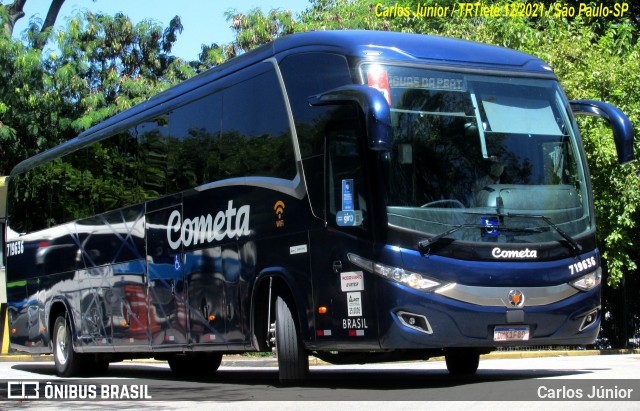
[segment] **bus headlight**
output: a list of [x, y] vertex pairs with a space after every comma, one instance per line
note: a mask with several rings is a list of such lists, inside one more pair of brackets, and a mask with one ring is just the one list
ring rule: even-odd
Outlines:
[[372, 273], [393, 281], [421, 291], [428, 291], [440, 286], [441, 283], [425, 276], [421, 274], [406, 270], [402, 268], [388, 266], [381, 263], [371, 261], [357, 255], [349, 253], [348, 255], [349, 261], [355, 265]]
[[601, 284], [602, 271], [599, 267], [598, 269], [586, 275], [585, 275], [570, 283], [572, 286], [582, 291], [588, 291], [596, 287]]

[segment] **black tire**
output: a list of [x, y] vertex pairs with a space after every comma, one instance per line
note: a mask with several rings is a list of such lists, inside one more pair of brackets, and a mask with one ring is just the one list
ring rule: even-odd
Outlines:
[[197, 353], [189, 355], [176, 355], [169, 358], [168, 361], [170, 367], [173, 373], [182, 376], [195, 376], [200, 377], [212, 374], [219, 369], [222, 359], [222, 354], [218, 353]]
[[476, 351], [471, 349], [457, 349], [445, 352], [445, 360], [447, 368], [450, 374], [454, 376], [466, 376], [475, 374], [479, 365], [480, 354]]
[[307, 378], [309, 369], [308, 354], [305, 349], [292, 314], [292, 309], [288, 302], [279, 295], [276, 301], [276, 325], [275, 329], [276, 339], [276, 352], [278, 361], [279, 375], [280, 382], [287, 384], [303, 381]]
[[61, 377], [68, 377], [77, 376], [83, 373], [84, 369], [84, 358], [82, 354], [76, 353], [73, 349], [71, 328], [64, 314], [55, 319], [53, 334], [53, 351], [56, 370], [57, 375]]

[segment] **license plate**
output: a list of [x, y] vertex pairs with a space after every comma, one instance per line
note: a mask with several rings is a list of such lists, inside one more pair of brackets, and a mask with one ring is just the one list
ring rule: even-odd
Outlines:
[[525, 341], [529, 340], [530, 336], [530, 331], [529, 326], [496, 326], [494, 329], [494, 341]]

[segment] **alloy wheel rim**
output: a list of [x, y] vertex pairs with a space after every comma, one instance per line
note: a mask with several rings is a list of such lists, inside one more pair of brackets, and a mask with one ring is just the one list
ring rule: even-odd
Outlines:
[[67, 361], [67, 357], [68, 339], [66, 327], [63, 323], [58, 328], [57, 332], [56, 347], [56, 352], [58, 360], [61, 364], [65, 364]]

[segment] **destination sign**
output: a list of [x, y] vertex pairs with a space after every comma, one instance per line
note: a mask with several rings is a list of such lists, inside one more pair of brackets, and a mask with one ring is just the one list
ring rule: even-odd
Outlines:
[[389, 76], [389, 83], [391, 88], [419, 88], [443, 90], [466, 91], [466, 82], [463, 78], [447, 77], [434, 77], [412, 76]]

